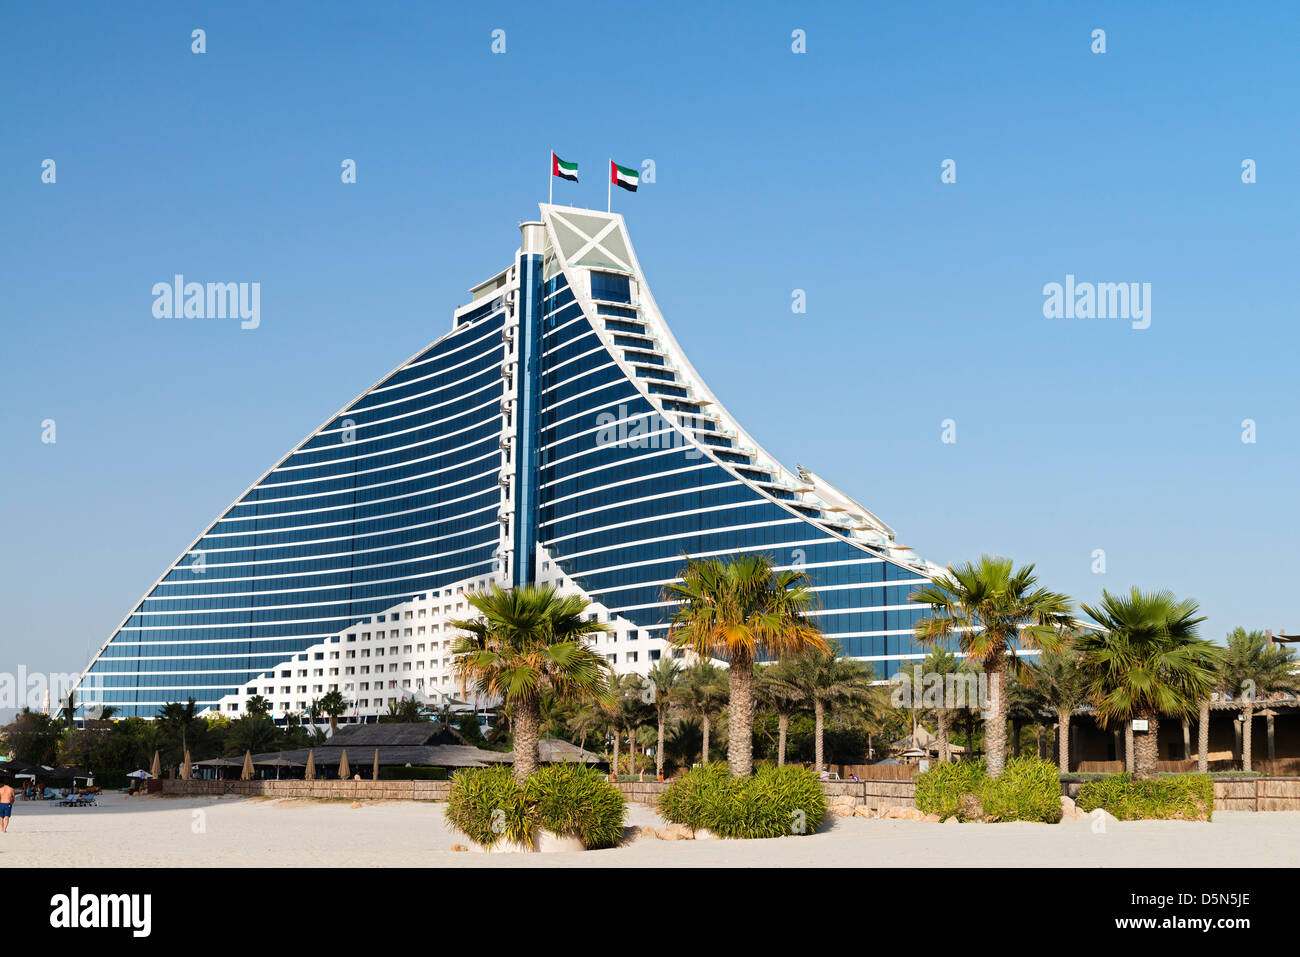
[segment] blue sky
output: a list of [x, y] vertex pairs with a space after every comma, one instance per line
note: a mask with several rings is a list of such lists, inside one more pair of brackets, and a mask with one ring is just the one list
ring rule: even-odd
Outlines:
[[[835, 4], [284, 4], [6, 6], [0, 13], [0, 314], [3, 318], [0, 670], [74, 671], [201, 528], [304, 435], [400, 361], [445, 332], [468, 287], [505, 266], [546, 191], [548, 150], [581, 164], [581, 184], [556, 183], [557, 202], [601, 206], [607, 156], [631, 167], [653, 158], [657, 182], [616, 197], [660, 305], [699, 372], [759, 441], [787, 464], [805, 464], [861, 499], [923, 555], [942, 564], [991, 552], [1037, 563], [1044, 583], [1090, 602], [1105, 588], [1165, 587], [1200, 600], [1214, 639], [1236, 626], [1297, 629], [1296, 263], [1300, 157], [1294, 113], [1300, 21], [1286, 5], [1078, 4], [932, 6]], [[151, 286], [180, 272], [194, 280], [261, 282], [261, 326], [153, 318]], [[1042, 287], [1069, 274], [1086, 281], [1151, 283], [1151, 328], [1133, 331], [1126, 321], [1044, 319]], [[357, 161], [357, 184], [339, 182], [344, 158]], [[793, 289], [806, 290], [807, 315], [791, 314]], [[191, 53], [192, 29], [206, 30], [207, 53]], [[941, 162], [956, 160], [957, 183], [940, 183]], [[957, 443], [940, 442], [943, 419], [956, 420]], [[41, 443], [42, 420], [56, 420], [57, 443]], [[806, 30], [807, 53], [791, 52], [792, 30]], [[1241, 183], [1243, 159], [1256, 161], [1258, 182]], [[492, 30], [506, 30], [506, 53], [491, 53]], [[41, 183], [43, 159], [55, 159], [57, 182]], [[1089, 51], [1095, 28], [1106, 30], [1106, 53]], [[1258, 441], [1242, 443], [1242, 420], [1255, 420]], [[1097, 548], [1106, 550], [1106, 574], [1091, 571]]]

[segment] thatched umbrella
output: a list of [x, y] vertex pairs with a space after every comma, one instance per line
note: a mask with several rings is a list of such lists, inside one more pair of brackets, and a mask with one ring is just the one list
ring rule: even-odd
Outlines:
[[377, 747], [374, 752], [374, 756], [372, 770], [372, 780], [378, 780], [379, 778], [380, 767], [379, 762], [379, 755]]
[[246, 750], [246, 753], [241, 772], [240, 780], [245, 781], [253, 779], [254, 769], [250, 751]]
[[315, 780], [315, 773], [314, 750], [309, 750], [309, 752], [306, 763], [304, 776], [306, 780]]
[[190, 781], [191, 775], [191, 756], [190, 751], [186, 748], [180, 775], [182, 780]]
[[160, 754], [157, 749], [155, 753], [150, 771], [151, 777], [155, 779], [159, 778], [161, 775], [161, 767]]
[[345, 748], [342, 752], [338, 768], [338, 779], [343, 780], [348, 778], [350, 774], [350, 768]]

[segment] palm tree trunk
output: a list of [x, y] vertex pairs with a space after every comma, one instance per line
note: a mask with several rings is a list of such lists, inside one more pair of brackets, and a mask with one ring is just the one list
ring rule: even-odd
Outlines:
[[629, 750], [629, 774], [634, 775], [637, 773], [636, 768], [636, 753], [635, 728], [628, 728]]
[[1135, 734], [1130, 731], [1130, 735], [1134, 739], [1133, 750], [1134, 778], [1142, 780], [1151, 780], [1156, 778], [1158, 773], [1158, 729], [1159, 719], [1157, 714], [1149, 713], [1144, 715], [1148, 722], [1148, 729], [1145, 733]]
[[620, 736], [616, 728], [613, 738], [613, 758], [612, 773], [617, 775], [619, 770], [619, 752]]
[[1253, 715], [1253, 699], [1248, 698], [1244, 704], [1244, 720], [1242, 726], [1242, 771], [1252, 771], [1252, 737]]
[[950, 746], [950, 725], [951, 717], [947, 708], [941, 708], [936, 710], [936, 719], [939, 754], [937, 759], [941, 763], [948, 763], [951, 755]]
[[777, 758], [778, 766], [784, 766], [786, 757], [789, 716], [783, 712], [778, 715], [778, 751]]
[[708, 714], [704, 713], [702, 716], [702, 764], [709, 764], [710, 722]]
[[656, 780], [662, 780], [663, 776], [665, 736], [665, 714], [661, 712], [658, 716], [658, 721], [656, 755]]
[[1209, 701], [1205, 700], [1200, 703], [1198, 719], [1198, 771], [1206, 774], [1208, 767], [1209, 723]]
[[514, 765], [514, 776], [521, 782], [538, 769], [540, 763], [538, 741], [539, 737], [540, 715], [539, 702], [535, 700], [529, 701], [525, 700], [517, 703], [515, 708], [514, 731], [515, 756]]
[[823, 702], [815, 699], [814, 704], [815, 728], [815, 769], [820, 774], [824, 765], [824, 729], [825, 707]]
[[1069, 733], [1071, 717], [1071, 709], [1061, 708], [1058, 712], [1059, 741], [1058, 748], [1058, 768], [1061, 773], [1069, 773], [1070, 768], [1069, 751], [1070, 738]]
[[1125, 721], [1125, 770], [1132, 775], [1136, 770], [1135, 741], [1135, 737], [1131, 721]]
[[1006, 767], [1007, 705], [1004, 690], [1005, 653], [1000, 648], [985, 660], [985, 670], [988, 677], [988, 705], [984, 722], [987, 777], [998, 778]]
[[754, 712], [753, 693], [754, 668], [749, 655], [745, 653], [736, 653], [732, 658], [729, 671], [730, 699], [728, 709], [729, 722], [728, 739], [728, 762], [732, 777], [748, 777], [752, 772], [752, 733]]

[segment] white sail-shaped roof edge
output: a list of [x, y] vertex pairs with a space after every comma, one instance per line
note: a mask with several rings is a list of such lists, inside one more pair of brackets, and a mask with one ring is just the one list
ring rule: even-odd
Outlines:
[[762, 485], [739, 473], [735, 464], [718, 457], [708, 445], [697, 441], [688, 428], [678, 430], [697, 451], [767, 500], [853, 547], [930, 578], [943, 569], [916, 556], [910, 549], [895, 544], [893, 530], [869, 510], [807, 469], [792, 472], [763, 448], [709, 388], [676, 339], [659, 308], [637, 258], [621, 214], [575, 207], [539, 204], [548, 237], [548, 251], [555, 254], [586, 317], [619, 368], [664, 420], [672, 423], [676, 414], [663, 408], [663, 397], [650, 392], [647, 381], [637, 376], [597, 312], [585, 271], [626, 273], [636, 282], [636, 308], [683, 380], [679, 384], [687, 387], [734, 432], [740, 444], [752, 449], [757, 464], [776, 475], [793, 489], [804, 489], [819, 501], [806, 502], [836, 511], [850, 511], [860, 518], [862, 529], [873, 534], [873, 542], [856, 538], [796, 510], [791, 504], [768, 493]]

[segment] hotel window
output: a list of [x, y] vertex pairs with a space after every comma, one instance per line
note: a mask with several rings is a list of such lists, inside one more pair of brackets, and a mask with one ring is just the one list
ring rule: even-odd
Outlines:
[[627, 653], [627, 663], [636, 663], [638, 660], [638, 652], [632, 651]]
[[610, 301], [627, 303], [631, 303], [630, 277], [592, 270], [590, 274], [592, 298]]
[[628, 633], [628, 640], [633, 641], [638, 639], [639, 634], [637, 630], [630, 630]]

